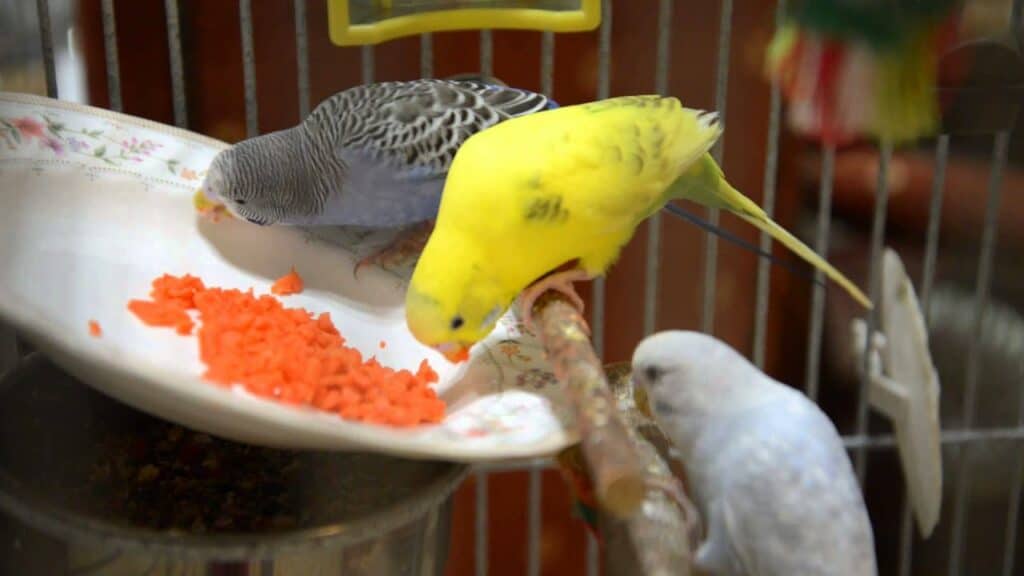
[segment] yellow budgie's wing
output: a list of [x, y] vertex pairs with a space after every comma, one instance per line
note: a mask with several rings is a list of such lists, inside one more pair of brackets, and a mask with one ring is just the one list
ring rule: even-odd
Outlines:
[[450, 169], [438, 216], [437, 229], [453, 227], [480, 244], [530, 255], [532, 262], [523, 261], [523, 277], [532, 275], [534, 265], [544, 272], [571, 259], [580, 258], [589, 272], [604, 271], [641, 220], [663, 204], [667, 188], [689, 165], [709, 149], [721, 133], [714, 114], [683, 108], [677, 99], [654, 96], [630, 96], [552, 110], [508, 120], [473, 136], [460, 149]]
[[655, 96], [628, 96], [580, 105], [569, 106], [508, 120], [470, 137], [459, 150], [449, 172], [439, 212], [438, 225], [449, 219], [458, 220], [460, 225], [495, 231], [493, 219], [511, 218], [520, 226], [520, 214], [534, 214], [530, 219], [536, 225], [544, 224], [546, 211], [558, 212], [555, 202], [574, 216], [590, 213], [620, 218], [626, 213], [641, 219], [663, 196], [670, 183], [712, 146], [721, 133], [716, 114], [683, 108], [677, 99]]
[[597, 214], [601, 213], [618, 218], [628, 215], [633, 226], [663, 204], [667, 188], [690, 165], [711, 148], [722, 132], [716, 114], [684, 108], [676, 98], [653, 96], [628, 96], [579, 105], [574, 118], [567, 118], [569, 136], [562, 151], [568, 161], [551, 174], [555, 186], [564, 190], [570, 205]]

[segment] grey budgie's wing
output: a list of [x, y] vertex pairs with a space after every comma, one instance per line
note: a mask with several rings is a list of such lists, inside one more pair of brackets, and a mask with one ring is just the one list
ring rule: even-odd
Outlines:
[[399, 180], [428, 180], [443, 179], [459, 147], [473, 134], [507, 119], [540, 111], [553, 106], [552, 102], [542, 94], [475, 81], [420, 80], [409, 82], [388, 82], [356, 87], [340, 93], [321, 104], [308, 120], [311, 129], [320, 131], [329, 138], [334, 149], [344, 157], [354, 154], [378, 162], [392, 172], [392, 177]]

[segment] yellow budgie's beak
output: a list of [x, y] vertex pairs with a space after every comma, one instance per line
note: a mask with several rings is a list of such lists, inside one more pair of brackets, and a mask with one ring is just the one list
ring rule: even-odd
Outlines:
[[227, 209], [225, 205], [210, 201], [201, 188], [197, 190], [193, 197], [193, 203], [196, 209], [201, 215], [211, 217], [215, 222], [222, 217], [232, 218], [233, 217]]
[[460, 344], [448, 342], [437, 346], [434, 348], [443, 355], [450, 362], [457, 364], [468, 360], [469, 356], [469, 348]]

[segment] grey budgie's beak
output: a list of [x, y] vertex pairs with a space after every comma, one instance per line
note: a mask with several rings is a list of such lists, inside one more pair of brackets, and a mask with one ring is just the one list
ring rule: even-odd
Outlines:
[[228, 211], [226, 206], [218, 201], [214, 198], [210, 198], [206, 191], [202, 187], [196, 191], [193, 197], [193, 203], [196, 209], [201, 215], [211, 217], [216, 220], [222, 217], [233, 218], [232, 214]]

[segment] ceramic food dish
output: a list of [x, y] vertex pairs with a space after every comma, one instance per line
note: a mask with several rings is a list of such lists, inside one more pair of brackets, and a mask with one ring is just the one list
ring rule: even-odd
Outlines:
[[[357, 230], [260, 227], [229, 218], [215, 223], [196, 214], [191, 198], [212, 158], [225, 144], [196, 134], [120, 114], [35, 96], [0, 93], [0, 316], [73, 375], [106, 394], [148, 413], [228, 439], [273, 447], [381, 452], [410, 457], [474, 461], [539, 456], [555, 452], [576, 440], [571, 411], [536, 341], [508, 314], [489, 338], [474, 348], [470, 361], [457, 366], [415, 341], [404, 324], [403, 298], [409, 270], [364, 269], [356, 279], [352, 274], [354, 260], [388, 239], [384, 234]], [[414, 370], [425, 357], [441, 376], [436, 388], [448, 406], [447, 417], [440, 425], [395, 429], [342, 420], [336, 415], [283, 405], [202, 380], [197, 339], [142, 325], [125, 307], [130, 299], [148, 297], [151, 280], [164, 273], [197, 275], [210, 285], [268, 293], [271, 283], [294, 267], [305, 280], [304, 293], [286, 298], [284, 304], [329, 313], [349, 344], [389, 366]], [[100, 322], [102, 337], [89, 336], [89, 320]]]

